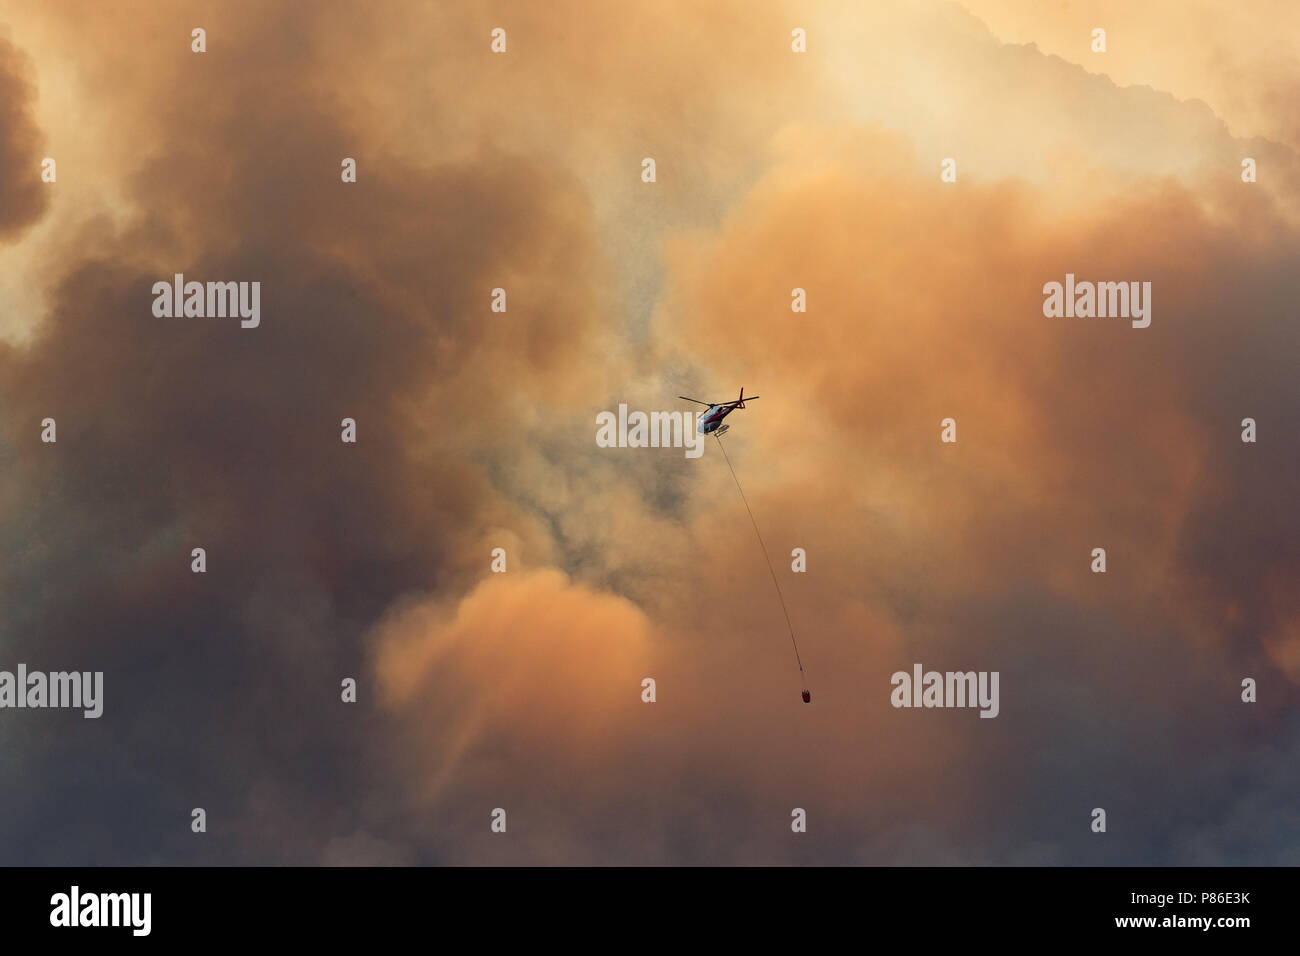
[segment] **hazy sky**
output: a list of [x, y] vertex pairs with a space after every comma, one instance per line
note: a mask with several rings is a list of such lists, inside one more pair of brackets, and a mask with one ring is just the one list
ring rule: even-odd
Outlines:
[[[0, 862], [14, 864], [279, 863], [588, 864], [1300, 864], [1300, 542], [1296, 301], [1300, 297], [1299, 6], [1288, 2], [843, 2], [132, 3], [0, 1], [0, 545], [0, 669], [104, 671], [104, 713], [0, 709]], [[763, 399], [731, 416], [728, 450], [776, 564], [814, 697], [804, 706], [781, 605], [719, 450], [598, 448], [595, 416], [605, 409], [688, 410], [678, 394], [730, 400], [741, 387]], [[261, 323], [154, 316], [152, 285], [179, 272], [193, 280], [261, 282]], [[892, 708], [890, 675], [923, 667], [1000, 673], [1000, 711]], [[1151, 282], [1151, 322], [1043, 316], [1044, 283], [1081, 280]], [[341, 419], [356, 419], [357, 443], [340, 441]], [[806, 549], [807, 573], [791, 572], [791, 549]], [[507, 833], [489, 831], [494, 808], [507, 810]]]

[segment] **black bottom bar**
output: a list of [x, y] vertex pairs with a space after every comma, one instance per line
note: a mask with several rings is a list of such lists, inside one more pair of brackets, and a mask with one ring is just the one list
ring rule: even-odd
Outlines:
[[7, 942], [32, 939], [90, 944], [117, 939], [128, 944], [280, 940], [331, 945], [423, 934], [431, 946], [469, 938], [496, 945], [509, 940], [609, 947], [640, 940], [663, 945], [727, 936], [732, 944], [745, 939], [813, 946], [837, 938], [876, 944], [897, 935], [922, 945], [921, 953], [942, 940], [977, 943], [1055, 938], [1102, 938], [1178, 947], [1201, 940], [1220, 946], [1284, 933], [1296, 875], [1293, 869], [943, 869], [939, 868], [455, 869], [50, 869], [0, 869], [0, 910]]

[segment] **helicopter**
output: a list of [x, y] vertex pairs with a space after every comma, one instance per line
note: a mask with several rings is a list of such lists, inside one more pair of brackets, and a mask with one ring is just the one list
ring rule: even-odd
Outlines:
[[716, 403], [706, 402], [684, 396], [677, 396], [681, 399], [708, 406], [707, 410], [698, 416], [697, 432], [703, 435], [714, 434], [717, 438], [729, 431], [729, 426], [723, 423], [723, 419], [737, 408], [744, 409], [746, 401], [757, 400], [760, 396], [750, 396], [747, 400], [744, 394], [742, 385], [738, 399], [730, 402]]
[[[742, 489], [722, 442], [718, 441], [718, 446], [728, 466], [749, 516], [765, 560], [768, 566], [789, 631], [802, 682], [801, 699], [806, 704], [811, 703], [811, 694], [797, 644], [794, 631], [777, 576], [773, 567], [756, 520]], [[712, 434], [719, 439], [729, 428], [722, 420], [737, 408], [746, 408], [743, 386], [736, 401], [717, 403], [706, 402], [686, 396], [677, 396], [681, 399], [708, 406], [706, 411], [698, 416], [697, 432], [702, 435]], [[756, 395], [749, 397], [750, 401], [760, 398]]]

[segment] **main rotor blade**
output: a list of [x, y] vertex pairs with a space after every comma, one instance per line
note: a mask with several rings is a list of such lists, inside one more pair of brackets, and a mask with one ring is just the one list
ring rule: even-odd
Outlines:
[[711, 407], [713, 403], [698, 400], [684, 396], [677, 396], [681, 399], [691, 401], [699, 404], [703, 404]]

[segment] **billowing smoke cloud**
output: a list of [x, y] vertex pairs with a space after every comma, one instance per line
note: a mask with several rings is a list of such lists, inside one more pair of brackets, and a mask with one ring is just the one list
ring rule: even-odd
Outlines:
[[32, 115], [32, 101], [35, 92], [31, 77], [32, 67], [27, 57], [4, 36], [0, 34], [0, 130], [4, 131], [0, 143], [0, 168], [6, 172], [0, 179], [0, 241], [12, 241], [41, 216], [47, 205], [48, 193], [42, 187], [40, 177], [40, 151], [42, 137]]
[[[1004, 38], [953, 3], [812, 10], [807, 54], [789, 52], [802, 11], [771, 4], [533, 5], [432, 12], [254, 3], [154, 9], [128, 31], [99, 6], [23, 13], [0, 55], [6, 101], [0, 156], [31, 175], [5, 178], [8, 239], [40, 216], [39, 142], [67, 157], [56, 188], [90, 192], [85, 208], [54, 205], [37, 291], [44, 304], [0, 355], [0, 535], [12, 558], [0, 572], [0, 663], [105, 671], [105, 717], [4, 710], [0, 844], [25, 863], [1124, 863], [1295, 862], [1292, 812], [1300, 729], [1288, 715], [1300, 676], [1295, 447], [1296, 194], [1286, 175], [1240, 183], [1243, 148], [1294, 172], [1287, 141], [1244, 143], [1212, 108], [1114, 82]], [[734, 415], [729, 449], [782, 581], [815, 699], [806, 708], [781, 610], [731, 476], [717, 452], [596, 448], [598, 410], [678, 408], [677, 394], [728, 399], [741, 385], [764, 398]], [[889, 676], [913, 664], [1001, 672], [1000, 714], [892, 709]], [[1043, 317], [1043, 284], [1065, 276], [1152, 282], [1152, 324]], [[153, 316], [151, 286], [173, 276], [262, 282], [262, 323]], [[51, 83], [90, 141], [31, 92]], [[1094, 806], [1112, 815], [1106, 838], [1087, 830]], [[508, 54], [489, 52], [492, 27], [508, 29]], [[1242, 677], [1259, 681], [1259, 704], [1240, 702]], [[192, 27], [208, 29], [208, 53], [190, 53]], [[1108, 549], [1107, 574], [1088, 571], [1093, 547]], [[209, 833], [189, 831], [193, 807], [208, 811]], [[808, 811], [809, 833], [790, 832], [792, 808]], [[358, 159], [357, 183], [339, 181], [342, 158]], [[1242, 418], [1258, 421], [1259, 442], [1240, 442]], [[958, 182], [939, 181], [945, 156], [957, 157]], [[793, 548], [807, 550], [808, 573], [790, 573]], [[938, 441], [945, 417], [957, 420], [957, 444]], [[658, 159], [658, 182], [640, 181], [645, 156]], [[189, 571], [194, 547], [207, 549], [207, 573]], [[342, 419], [356, 419], [358, 443], [340, 442]], [[792, 288], [807, 290], [808, 312], [790, 311]], [[345, 677], [358, 680], [358, 703], [340, 700]]]

